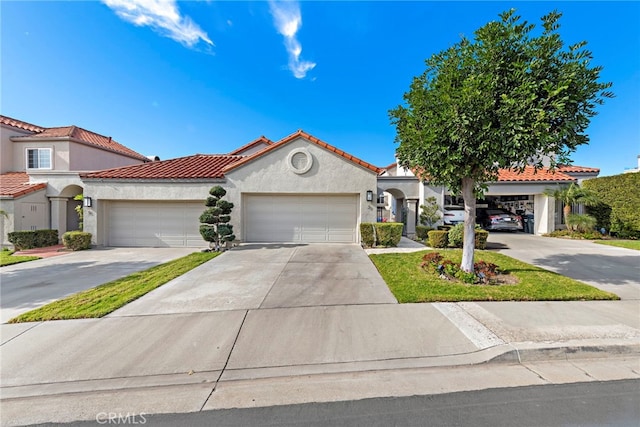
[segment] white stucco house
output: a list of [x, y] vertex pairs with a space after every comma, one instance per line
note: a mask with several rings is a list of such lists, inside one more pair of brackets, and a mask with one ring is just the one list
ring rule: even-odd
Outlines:
[[[73, 229], [72, 197], [81, 192], [85, 197], [84, 230], [92, 233], [94, 245], [104, 246], [173, 246], [202, 247], [207, 246], [199, 234], [199, 217], [205, 209], [204, 202], [212, 185], [220, 185], [227, 190], [226, 199], [233, 203], [232, 224], [238, 242], [360, 242], [359, 227], [361, 223], [390, 219], [405, 222], [405, 234], [412, 236], [418, 223], [419, 207], [428, 196], [435, 196], [441, 206], [460, 203], [445, 187], [431, 185], [395, 163], [381, 168], [353, 156], [301, 130], [275, 142], [263, 136], [229, 153], [223, 154], [199, 154], [155, 162], [105, 137], [83, 130], [63, 128], [45, 129], [15, 121], [6, 125], [13, 133], [8, 137], [17, 160], [9, 166], [27, 165], [22, 171], [2, 172], [2, 209], [12, 213], [11, 229], [27, 229], [25, 219], [16, 218], [15, 209], [28, 213], [30, 204], [39, 203], [45, 214], [35, 228]], [[498, 181], [490, 184], [487, 197], [478, 204], [506, 207], [515, 211], [527, 209], [535, 214], [535, 233], [543, 234], [562, 226], [561, 206], [543, 194], [545, 189], [598, 176], [599, 169], [570, 166], [553, 171], [528, 169], [523, 173], [501, 170]], [[48, 148], [52, 162], [48, 169], [29, 168], [29, 150]], [[75, 151], [75, 145], [104, 151], [119, 156], [98, 164], [94, 152]], [[16, 187], [12, 184], [15, 173], [21, 176], [22, 183]]]
[[0, 209], [6, 213], [0, 217], [0, 234], [2, 238], [1, 245], [9, 245], [7, 234], [13, 230], [57, 229], [60, 236], [68, 230], [76, 230], [78, 226], [78, 217], [74, 209], [81, 202], [73, 200], [74, 196], [83, 193], [83, 183], [79, 176], [80, 172], [144, 163], [151, 161], [144, 156], [120, 144], [111, 138], [74, 126], [46, 128], [5, 116], [0, 115]]

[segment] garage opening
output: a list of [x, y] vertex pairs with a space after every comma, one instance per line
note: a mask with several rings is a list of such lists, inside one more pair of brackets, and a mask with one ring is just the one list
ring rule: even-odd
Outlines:
[[256, 194], [254, 195], [245, 195], [243, 199], [244, 233], [244, 241], [249, 242], [283, 242], [306, 243], [322, 242], [345, 243], [357, 243], [358, 194], [339, 195], [306, 195], [302, 194], [286, 195], [276, 194], [272, 195]]
[[[533, 234], [535, 229], [534, 218], [534, 195], [501, 195], [499, 196], [485, 195], [484, 198], [476, 201], [476, 209], [490, 208], [503, 209], [521, 217], [522, 219], [522, 228], [518, 231]], [[462, 197], [451, 196], [447, 195], [445, 198], [445, 205], [464, 205]]]

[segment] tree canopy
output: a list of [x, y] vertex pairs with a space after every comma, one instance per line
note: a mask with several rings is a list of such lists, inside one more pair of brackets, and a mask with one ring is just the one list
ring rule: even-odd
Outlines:
[[[599, 105], [614, 95], [607, 90], [612, 84], [599, 81], [602, 67], [590, 65], [592, 55], [584, 41], [565, 47], [558, 31], [561, 13], [554, 11], [542, 17], [542, 31], [534, 36], [535, 25], [522, 20], [513, 9], [500, 14], [500, 21], [490, 22], [476, 31], [472, 40], [463, 37], [461, 41], [427, 59], [425, 72], [414, 78], [403, 98], [405, 103], [388, 112], [396, 128], [397, 156], [400, 165], [416, 171], [432, 183], [447, 186], [453, 193], [461, 193], [465, 201], [465, 229], [471, 236], [466, 236], [462, 267], [468, 271], [473, 261], [473, 233], [475, 222], [475, 196], [483, 192], [487, 183], [497, 180], [498, 170], [504, 168], [523, 170], [528, 164], [541, 168], [547, 157], [553, 166], [570, 162], [569, 156], [579, 146], [588, 142], [587, 128]], [[467, 251], [469, 244], [471, 256], [469, 261]]]

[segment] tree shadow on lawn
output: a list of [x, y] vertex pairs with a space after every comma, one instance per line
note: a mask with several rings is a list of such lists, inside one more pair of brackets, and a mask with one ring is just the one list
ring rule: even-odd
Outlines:
[[533, 260], [533, 264], [560, 274], [577, 280], [614, 285], [635, 285], [640, 286], [640, 257], [636, 256], [614, 256], [594, 254], [557, 254]]

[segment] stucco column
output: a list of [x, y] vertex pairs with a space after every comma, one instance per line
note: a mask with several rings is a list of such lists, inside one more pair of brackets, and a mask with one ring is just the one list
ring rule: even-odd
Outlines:
[[536, 194], [534, 197], [534, 234], [539, 235], [549, 233], [555, 229], [555, 199], [546, 196], [542, 194]]
[[418, 200], [416, 199], [407, 199], [406, 224], [406, 229], [407, 237], [411, 238], [415, 237], [416, 231], [417, 212]]
[[67, 231], [67, 223], [66, 219], [67, 211], [67, 203], [68, 199], [61, 197], [51, 197], [49, 198], [51, 209], [51, 229], [58, 229], [58, 235], [61, 239], [63, 234]]

